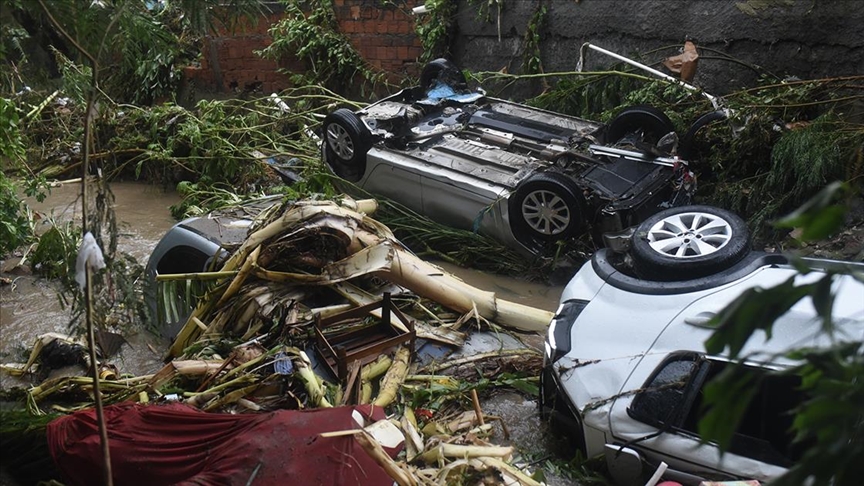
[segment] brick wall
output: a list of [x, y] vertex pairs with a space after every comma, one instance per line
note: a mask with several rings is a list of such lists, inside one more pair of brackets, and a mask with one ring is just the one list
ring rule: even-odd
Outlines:
[[407, 76], [418, 76], [417, 60], [423, 51], [419, 41], [414, 32], [414, 18], [411, 14], [411, 8], [424, 1], [410, 0], [399, 2], [398, 6], [379, 7], [376, 2], [356, 0], [334, 0], [334, 6], [340, 29], [359, 52], [372, 66], [387, 73], [391, 73], [391, 81], [397, 81]]
[[[230, 32], [223, 30], [203, 40], [200, 66], [188, 66], [184, 72], [185, 80], [193, 85], [196, 91], [223, 93], [261, 92], [266, 93], [275, 92], [290, 87], [289, 76], [278, 72], [279, 67], [296, 72], [303, 72], [304, 63], [296, 59], [283, 59], [279, 61], [261, 58], [254, 51], [263, 49], [273, 42], [267, 30], [282, 18], [281, 7], [277, 4], [270, 4], [271, 14], [255, 23], [245, 22]], [[386, 3], [367, 0], [334, 0], [334, 9], [340, 30], [373, 68], [385, 72], [391, 82], [397, 83], [407, 76], [417, 76], [419, 72], [418, 58], [422, 51], [419, 40], [414, 33], [414, 20], [410, 10], [424, 0], [406, 0]]]

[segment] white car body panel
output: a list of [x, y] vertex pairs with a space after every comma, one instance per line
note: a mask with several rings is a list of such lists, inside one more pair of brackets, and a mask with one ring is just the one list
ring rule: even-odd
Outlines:
[[[644, 456], [656, 464], [664, 460], [671, 468], [706, 477], [722, 475], [766, 480], [784, 473], [784, 468], [732, 453], [722, 454], [715, 445], [701, 443], [698, 437], [684, 432], [667, 431], [651, 438], [658, 428], [630, 417], [627, 411], [635, 394], [670, 354], [682, 351], [704, 352], [704, 344], [714, 330], [696, 325], [724, 308], [747, 289], [757, 287], [770, 288], [795, 277], [796, 284], [812, 283], [825, 276], [825, 272], [815, 271], [802, 276], [791, 266], [763, 266], [741, 278], [703, 290], [663, 294], [626, 291], [605, 281], [588, 261], [563, 291], [561, 302], [578, 298], [589, 302], [572, 324], [570, 350], [551, 366], [559, 378], [559, 388], [581, 415], [586, 451], [590, 456], [602, 453], [607, 443], [624, 444], [633, 443]], [[809, 298], [804, 298], [774, 324], [771, 340], [762, 330], [754, 333], [740, 354], [750, 361], [768, 363], [771, 368], [787, 366], [793, 363], [777, 355], [792, 348], [829, 343], [828, 338], [821, 334], [821, 323]], [[836, 296], [832, 315], [836, 323], [852, 324], [839, 330], [834, 339], [862, 340], [864, 336], [864, 285], [848, 275], [837, 277], [833, 288]]]

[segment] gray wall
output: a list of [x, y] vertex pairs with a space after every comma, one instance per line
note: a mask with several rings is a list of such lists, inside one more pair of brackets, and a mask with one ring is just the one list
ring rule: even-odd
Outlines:
[[[848, 75], [864, 75], [864, 0], [541, 0], [549, 9], [542, 29], [541, 56], [546, 72], [574, 71], [582, 43], [589, 42], [628, 56], [643, 55], [646, 61], [656, 62], [675, 53], [688, 36], [701, 48], [715, 49], [746, 63], [757, 65], [781, 77], [815, 78]], [[539, 0], [503, 0], [499, 37], [497, 11], [493, 9], [490, 23], [477, 16], [477, 7], [460, 0], [453, 56], [458, 64], [476, 71], [508, 69], [511, 73], [520, 72], [523, 52], [523, 35]], [[721, 94], [746, 86], [752, 86], [758, 75], [752, 70], [735, 63], [711, 59], [718, 55], [700, 50], [701, 57], [695, 83], [714, 93]], [[599, 69], [612, 63], [611, 59], [596, 53], [590, 53], [586, 69]], [[538, 83], [521, 88], [529, 91], [538, 89]]]

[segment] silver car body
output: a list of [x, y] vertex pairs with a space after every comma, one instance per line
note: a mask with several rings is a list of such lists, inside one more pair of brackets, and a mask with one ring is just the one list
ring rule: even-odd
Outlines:
[[[532, 253], [537, 249], [528, 238], [513, 231], [511, 208], [507, 201], [522, 184], [538, 173], [554, 173], [569, 178], [573, 191], [584, 202], [584, 213], [578, 215], [580, 225], [597, 235], [626, 228], [667, 206], [672, 193], [673, 165], [687, 162], [598, 144], [595, 137], [602, 133], [603, 124], [486, 96], [480, 91], [457, 94], [451, 99], [432, 98], [416, 87], [398, 93], [356, 112], [357, 117], [375, 140], [366, 153], [361, 173], [350, 181], [372, 194], [386, 197], [434, 220], [453, 227], [477, 231], [525, 253]], [[327, 123], [325, 119], [324, 159], [338, 175], [343, 175], [329, 159], [336, 151], [327, 147]]]

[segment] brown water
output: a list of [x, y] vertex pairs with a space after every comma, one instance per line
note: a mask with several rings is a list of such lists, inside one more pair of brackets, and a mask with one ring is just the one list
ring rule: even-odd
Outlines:
[[[24, 362], [35, 337], [50, 332], [69, 334], [70, 310], [61, 305], [56, 284], [33, 275], [25, 268], [14, 268], [20, 258], [12, 258], [2, 263], [4, 277], [13, 279], [13, 284], [0, 286], [0, 362]], [[151, 250], [162, 236], [175, 223], [167, 207], [179, 201], [179, 197], [172, 192], [166, 192], [154, 186], [132, 183], [112, 183], [111, 188], [115, 196], [115, 210], [120, 231], [118, 238], [118, 251], [129, 253], [144, 265]], [[68, 184], [51, 190], [51, 194], [41, 203], [29, 198], [24, 201], [43, 218], [37, 225], [37, 232], [45, 231], [51, 219], [60, 222], [75, 220], [80, 224], [80, 184]], [[130, 344], [124, 347], [117, 364], [121, 371], [139, 375], [153, 372], [161, 366], [160, 354], [168, 345], [148, 332], [125, 336]], [[12, 379], [4, 373], [0, 373], [0, 388], [27, 385], [24, 381]]]

